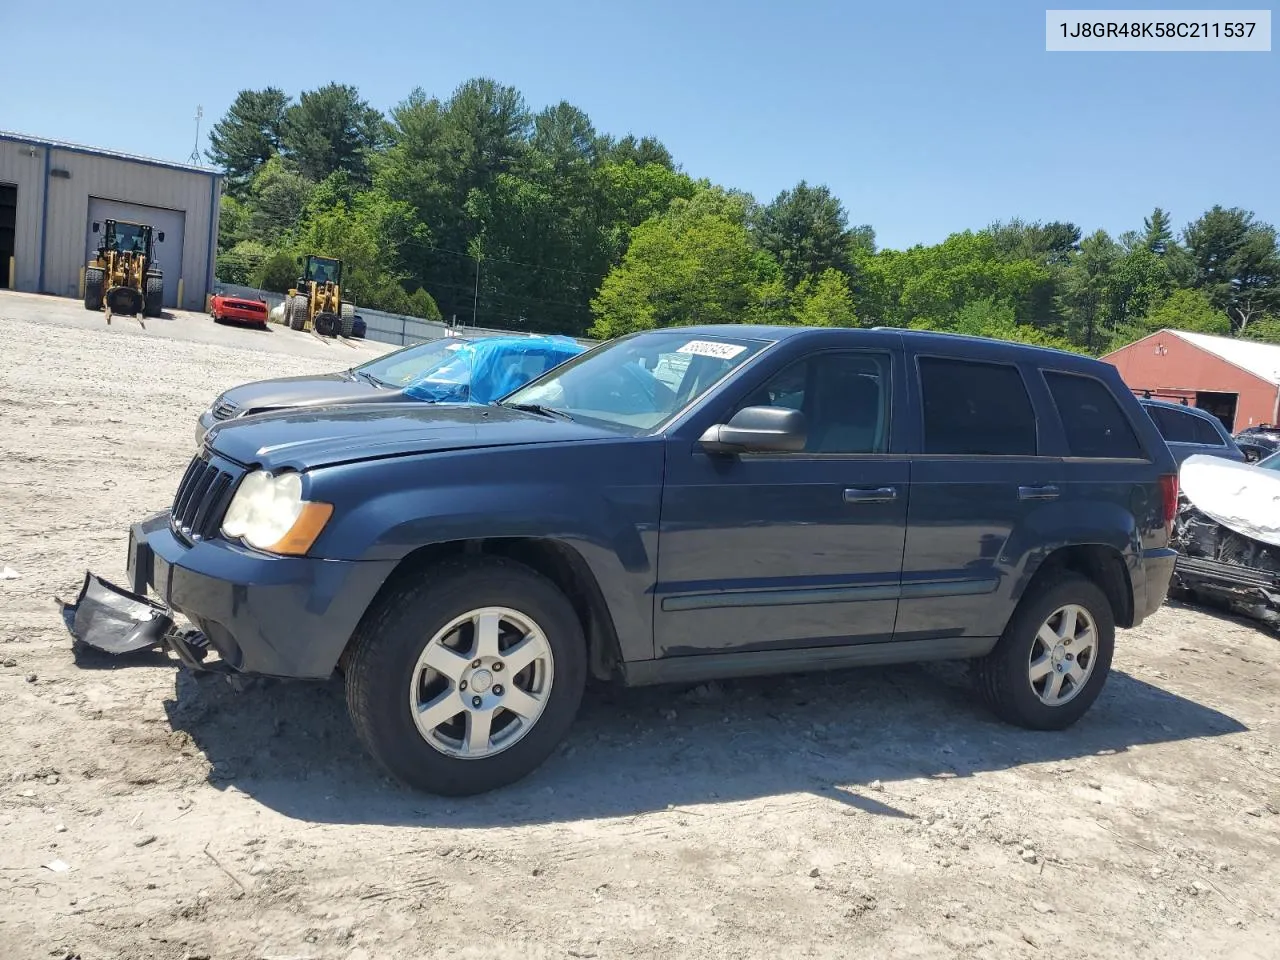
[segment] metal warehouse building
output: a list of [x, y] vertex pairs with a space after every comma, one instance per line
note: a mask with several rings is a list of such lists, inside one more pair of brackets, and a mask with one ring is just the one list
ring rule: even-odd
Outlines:
[[166, 234], [164, 242], [156, 245], [157, 258], [164, 273], [166, 306], [202, 311], [214, 277], [221, 174], [215, 171], [0, 131], [0, 288], [76, 297], [81, 295], [81, 271], [95, 246], [91, 223], [109, 218], [147, 223]]
[[1137, 393], [1201, 408], [1219, 417], [1233, 433], [1252, 425], [1280, 422], [1280, 346], [1271, 344], [1167, 329], [1163, 329], [1101, 358], [1117, 367], [1126, 384]]

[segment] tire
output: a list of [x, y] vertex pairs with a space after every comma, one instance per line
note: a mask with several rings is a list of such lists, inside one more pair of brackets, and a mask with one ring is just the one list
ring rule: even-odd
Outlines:
[[308, 316], [309, 306], [309, 301], [307, 297], [302, 295], [296, 295], [288, 301], [286, 309], [290, 328], [299, 331], [304, 330]]
[[[974, 673], [979, 692], [995, 714], [1010, 724], [1038, 730], [1061, 730], [1073, 724], [1088, 710], [1104, 686], [1114, 651], [1115, 617], [1106, 595], [1095, 583], [1075, 573], [1066, 573], [1054, 582], [1045, 581], [1022, 599], [992, 652], [976, 663]], [[1079, 662], [1069, 648], [1074, 645], [1078, 652], [1087, 635], [1078, 633], [1073, 644], [1056, 644], [1056, 653], [1050, 653], [1045, 642], [1037, 638], [1043, 626], [1061, 630], [1063, 622], [1055, 617], [1056, 611], [1073, 607], [1082, 609], [1093, 624], [1094, 644], [1083, 682], [1072, 683], [1070, 696], [1055, 704], [1046, 703], [1040, 694], [1048, 692], [1057, 672], [1063, 698], [1067, 696], [1073, 663], [1078, 669]], [[1047, 655], [1049, 671], [1038, 689], [1032, 680], [1033, 659], [1040, 660]], [[1077, 631], [1083, 619], [1076, 614]]]
[[334, 337], [338, 335], [340, 328], [340, 318], [331, 313], [318, 313], [315, 318], [313, 324], [314, 332], [323, 337]]
[[[353, 638], [345, 668], [348, 709], [358, 736], [373, 757], [396, 778], [415, 789], [446, 796], [474, 795], [514, 783], [542, 764], [569, 730], [581, 701], [587, 670], [586, 647], [581, 625], [570, 602], [552, 582], [522, 564], [495, 556], [443, 562], [392, 589], [364, 617]], [[472, 690], [499, 697], [513, 693], [499, 687], [500, 667], [475, 669], [476, 641], [464, 639], [468, 651], [456, 680], [439, 673], [429, 678], [442, 686], [439, 695], [420, 685], [420, 659], [429, 645], [438, 649], [434, 638], [456, 621], [484, 608], [504, 608], [513, 618], [517, 635], [537, 637], [548, 656], [514, 675], [510, 685], [524, 692], [519, 685], [542, 671], [541, 707], [522, 734], [518, 716], [498, 706], [488, 714], [496, 725], [485, 741], [486, 756], [462, 757], [475, 712], [464, 702], [463, 685], [470, 675]], [[428, 696], [433, 704], [458, 702], [455, 715], [431, 730], [432, 742], [420, 731], [410, 697]], [[490, 739], [505, 732], [513, 741], [504, 747]], [[448, 744], [447, 730], [457, 732], [457, 744]], [[526, 706], [537, 701], [526, 693]], [[510, 645], [500, 655], [511, 655]]]
[[105, 272], [99, 268], [87, 268], [85, 275], [85, 284], [84, 305], [86, 310], [97, 311], [102, 309], [105, 278]]
[[163, 299], [164, 289], [162, 276], [150, 275], [145, 278], [144, 315], [150, 317], [160, 317], [163, 310]]
[[351, 337], [353, 333], [355, 316], [353, 303], [343, 302], [340, 305], [340, 313], [339, 334], [343, 337]]

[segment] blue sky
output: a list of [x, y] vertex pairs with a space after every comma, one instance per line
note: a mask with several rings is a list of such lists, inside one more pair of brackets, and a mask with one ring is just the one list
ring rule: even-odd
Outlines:
[[[474, 4], [403, 0], [292, 3], [246, 2], [150, 4], [137, 32], [104, 25], [94, 4], [73, 0], [59, 7], [0, 3], [0, 128], [178, 160], [191, 154], [196, 104], [204, 105], [206, 132], [241, 88], [275, 85], [293, 93], [333, 80], [355, 84], [375, 107], [389, 109], [416, 85], [443, 97], [466, 78], [484, 74], [519, 88], [534, 108], [565, 99], [586, 110], [601, 131], [657, 135], [687, 172], [769, 198], [801, 179], [828, 184], [847, 206], [852, 223], [871, 223], [883, 247], [937, 242], [952, 232], [1006, 218], [1071, 219], [1087, 230], [1137, 228], [1154, 205], [1166, 207], [1179, 227], [1214, 203], [1242, 206], [1280, 224], [1280, 54], [1051, 54], [1044, 51], [1044, 18], [1047, 2], [898, 2], [662, 0], [625, 4], [599, 0], [489, 0]], [[117, 109], [105, 109], [104, 88], [119, 96]]]

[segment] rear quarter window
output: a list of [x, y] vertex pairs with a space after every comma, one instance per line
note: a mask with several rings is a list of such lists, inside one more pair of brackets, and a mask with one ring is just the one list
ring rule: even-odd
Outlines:
[[1144, 452], [1132, 425], [1109, 388], [1102, 382], [1091, 377], [1044, 370], [1044, 376], [1060, 416], [1071, 456], [1085, 458], [1126, 459], [1143, 458]]

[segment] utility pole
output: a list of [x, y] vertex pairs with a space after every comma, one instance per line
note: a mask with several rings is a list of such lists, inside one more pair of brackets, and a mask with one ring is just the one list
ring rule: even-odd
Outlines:
[[473, 328], [477, 326], [478, 287], [480, 276], [480, 259], [477, 255], [476, 260], [475, 285], [473, 295], [473, 320], [472, 324]]

